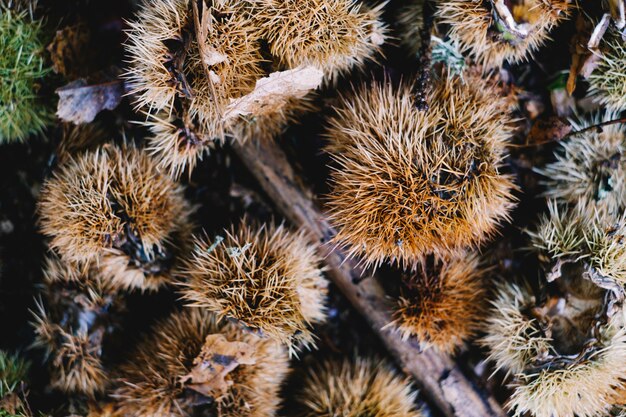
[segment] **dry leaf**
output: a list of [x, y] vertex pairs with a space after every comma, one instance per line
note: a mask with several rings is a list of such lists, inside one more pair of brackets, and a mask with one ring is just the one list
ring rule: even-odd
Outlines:
[[268, 77], [261, 78], [256, 83], [255, 89], [250, 93], [238, 99], [232, 99], [224, 114], [224, 120], [227, 121], [235, 117], [251, 115], [258, 116], [269, 114], [279, 109], [291, 98], [302, 98], [308, 93], [321, 85], [323, 77], [323, 71], [313, 66], [307, 66], [289, 70], [271, 73]]
[[124, 93], [124, 86], [121, 80], [115, 80], [92, 85], [88, 85], [87, 81], [83, 77], [66, 85], [56, 90], [56, 92], [59, 96], [59, 100], [57, 108], [57, 115], [61, 120], [71, 122], [75, 124], [87, 123], [92, 122], [98, 113], [103, 110], [113, 110], [120, 102]]
[[590, 34], [590, 24], [582, 15], [578, 15], [576, 23], [576, 33], [572, 39], [572, 62], [570, 68], [570, 73], [567, 82], [567, 92], [571, 95], [575, 89], [578, 74], [586, 78], [590, 75], [597, 66], [600, 60], [601, 54], [599, 47], [600, 42], [606, 31], [610, 22], [610, 16], [606, 13]]
[[581, 75], [586, 78], [589, 77], [600, 61], [602, 54], [599, 47], [601, 41], [609, 26], [610, 22], [609, 14], [608, 16], [606, 13], [594, 29], [590, 37], [587, 47], [591, 54], [584, 64], [580, 72]]
[[191, 389], [205, 396], [218, 399], [224, 396], [233, 382], [227, 375], [239, 365], [252, 365], [256, 363], [254, 356], [254, 350], [249, 344], [242, 342], [230, 342], [221, 334], [214, 334], [206, 337], [204, 345], [199, 355], [194, 360], [190, 373], [180, 378], [180, 383], [187, 388]]
[[88, 29], [85, 24], [79, 23], [57, 31], [54, 38], [47, 48], [50, 54], [53, 71], [70, 79], [76, 78], [86, 74], [88, 70], [88, 62], [91, 55], [86, 50], [86, 46], [89, 42], [90, 36]]
[[531, 145], [538, 145], [560, 140], [572, 131], [572, 126], [560, 117], [552, 116], [545, 119], [539, 119], [533, 124], [526, 140], [526, 144]]

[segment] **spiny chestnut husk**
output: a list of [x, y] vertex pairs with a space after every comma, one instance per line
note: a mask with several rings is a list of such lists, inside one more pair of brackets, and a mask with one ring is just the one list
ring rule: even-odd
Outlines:
[[40, 304], [33, 324], [37, 335], [36, 344], [46, 350], [51, 372], [51, 386], [69, 393], [81, 393], [91, 396], [104, 391], [107, 385], [109, 376], [106, 368], [103, 363], [103, 343], [115, 330], [118, 326], [117, 320], [125, 308], [120, 288], [108, 279], [93, 265], [88, 268], [79, 268], [53, 255], [46, 261], [43, 300]]
[[493, 302], [493, 308], [486, 323], [486, 336], [482, 342], [491, 350], [490, 357], [498, 367], [514, 375], [513, 392], [508, 405], [518, 416], [529, 412], [538, 417], [592, 417], [608, 411], [616, 390], [622, 383], [621, 379], [626, 371], [626, 335], [622, 326], [621, 309], [609, 318], [606, 312], [613, 304], [604, 305], [606, 292], [579, 275], [571, 278], [563, 278], [558, 292], [543, 299], [532, 294], [528, 288], [508, 282], [501, 285]]
[[588, 79], [589, 83], [589, 95], [593, 97], [598, 103], [615, 112], [620, 112], [626, 110], [626, 73], [623, 68], [626, 68], [626, 44], [621, 35], [611, 31], [606, 40], [602, 42], [598, 65]]
[[609, 414], [607, 414], [607, 417], [626, 417], [626, 387], [622, 385], [618, 391], [617, 396], [613, 399], [612, 403], [614, 406]]
[[112, 280], [128, 288], [151, 290], [171, 281], [172, 271], [176, 269], [180, 252], [185, 246], [191, 234], [191, 226], [188, 219], [191, 208], [183, 197], [183, 188], [160, 171], [154, 161], [142, 151], [134, 148], [105, 145], [94, 151], [84, 153], [60, 166], [43, 187], [39, 204], [40, 223], [43, 233], [50, 238], [50, 244], [66, 262], [76, 262], [84, 265], [90, 262], [98, 262], [106, 275]]
[[[545, 184], [546, 188], [545, 195], [550, 198], [573, 205], [580, 205], [594, 207], [604, 211], [614, 216], [619, 216], [626, 207], [626, 127], [622, 124], [604, 126], [601, 130], [592, 129], [561, 142], [559, 147], [555, 154], [556, 160], [537, 171], [546, 177]], [[607, 112], [602, 116], [593, 117], [588, 120], [572, 121], [572, 128], [577, 131], [602, 122], [615, 119], [617, 115], [611, 112]]]
[[[191, 0], [158, 0], [145, 5], [139, 13], [138, 20], [131, 24], [127, 46], [130, 57], [130, 69], [126, 75], [135, 97], [136, 106], [147, 113], [146, 124], [154, 135], [149, 140], [149, 151], [173, 177], [179, 177], [185, 169], [190, 173], [198, 161], [215, 143], [230, 139], [243, 142], [251, 138], [267, 139], [276, 135], [299, 114], [312, 108], [310, 98], [305, 97], [318, 77], [321, 83], [322, 72], [316, 69], [316, 74], [272, 73], [284, 76], [272, 78], [269, 71], [274, 65], [262, 56], [261, 18], [255, 14], [269, 5], [257, 9], [251, 1], [225, 0], [211, 3], [210, 7], [202, 8], [208, 2], [199, 2], [206, 30], [201, 41], [196, 29]], [[262, 95], [268, 86], [277, 90], [276, 94]], [[288, 69], [301, 72], [302, 67]]]
[[327, 203], [332, 224], [339, 230], [334, 241], [347, 247], [350, 256], [360, 255], [365, 263], [377, 266], [387, 260], [408, 267], [429, 253], [443, 257], [463, 247], [476, 246], [495, 234], [499, 221], [508, 220], [508, 212], [513, 206], [513, 184], [510, 176], [501, 172], [506, 143], [512, 132], [511, 97], [503, 96], [493, 79], [483, 80], [469, 73], [462, 78], [444, 74], [433, 84], [426, 101], [433, 104], [428, 111], [420, 111], [416, 108], [414, 94], [410, 83], [402, 83], [397, 87], [386, 81], [364, 85], [342, 100], [329, 122], [327, 150], [334, 162], [331, 178], [332, 190]]
[[261, 227], [247, 225], [245, 220], [225, 233], [225, 237], [213, 242], [206, 237], [197, 239], [191, 258], [187, 262], [184, 271], [188, 279], [182, 290], [183, 297], [189, 306], [206, 308], [217, 313], [218, 317], [235, 319], [244, 325], [288, 346], [291, 354], [300, 348], [314, 345], [315, 338], [309, 326], [326, 319], [325, 302], [327, 283], [320, 268], [320, 258], [316, 253], [316, 248], [303, 234], [290, 232], [283, 226], [265, 225]]
[[474, 0], [442, 0], [437, 3], [436, 16], [440, 22], [450, 26], [449, 35], [454, 41], [458, 42], [461, 50], [471, 55], [477, 63], [486, 68], [500, 67], [504, 62], [517, 63], [524, 60], [549, 39], [551, 29], [568, 15], [572, 3], [567, 0], [516, 0], [508, 2], [501, 0], [478, 1]]
[[302, 65], [313, 65], [323, 70], [326, 78], [332, 81], [356, 67], [361, 68], [368, 61], [376, 59], [386, 38], [387, 29], [382, 20], [382, 10], [384, 4], [371, 8], [359, 1], [351, 0], [261, 0], [255, 2], [255, 16], [260, 22], [261, 36], [268, 41], [271, 54], [286, 68], [295, 68]]
[[431, 256], [416, 265], [413, 271], [406, 272], [403, 277], [400, 296], [396, 303], [394, 314], [394, 320], [391, 325], [400, 331], [404, 339], [415, 337], [424, 348], [432, 347], [446, 353], [452, 353], [477, 332], [486, 310], [485, 300], [487, 293], [484, 278], [485, 269], [480, 266], [479, 259], [475, 254], [462, 252], [447, 259], [441, 259]]
[[[216, 316], [204, 309], [187, 308], [155, 326], [153, 334], [141, 343], [129, 361], [121, 367], [113, 397], [117, 399], [117, 410], [119, 416], [148, 417], [185, 417], [193, 414], [194, 410], [208, 410], [209, 414], [221, 417], [272, 417], [276, 414], [279, 403], [278, 391], [288, 371], [288, 356], [283, 347], [273, 341], [243, 330], [236, 324], [218, 320]], [[237, 349], [234, 356], [246, 351], [246, 360], [232, 363], [233, 356], [226, 356], [220, 348]], [[226, 385], [217, 386], [210, 372], [227, 364], [233, 366], [217, 377]], [[217, 357], [223, 357], [223, 362], [215, 361]], [[216, 353], [212, 358], [206, 353]]]
[[558, 206], [555, 202], [549, 202], [549, 214], [543, 217], [536, 231], [529, 232], [533, 245], [539, 252], [540, 259], [544, 262], [547, 273], [546, 277], [549, 282], [559, 278], [563, 274], [562, 267], [576, 265], [583, 268], [582, 272], [587, 278], [600, 285], [607, 280], [626, 286], [626, 222], [623, 215], [617, 219], [593, 208], [578, 206], [570, 209]]
[[415, 408], [415, 400], [417, 392], [412, 388], [409, 380], [398, 375], [389, 364], [382, 361], [366, 358], [357, 358], [356, 360], [328, 361], [318, 364], [310, 369], [305, 379], [303, 388], [297, 399], [303, 411], [298, 415], [304, 417], [359, 417], [363, 416], [380, 417], [421, 417], [422, 413]]
[[152, 134], [148, 139], [148, 145], [147, 150], [158, 163], [159, 167], [168, 172], [172, 178], [179, 178], [184, 171], [191, 173], [198, 162], [202, 160], [204, 154], [215, 145], [216, 139], [210, 131], [202, 123], [187, 116], [179, 117], [175, 114], [170, 114], [166, 111], [161, 111], [155, 114], [148, 114], [147, 119], [143, 124], [149, 128]]
[[[208, 121], [225, 101], [247, 93], [254, 88], [256, 80], [265, 75], [261, 67], [263, 59], [260, 52], [258, 30], [248, 11], [248, 1], [229, 0], [212, 2], [206, 45], [209, 56], [201, 57], [196, 38], [191, 0], [154, 0], [146, 3], [139, 11], [135, 22], [131, 22], [126, 46], [129, 54], [130, 69], [126, 75], [137, 106], [152, 110], [164, 110], [169, 113], [172, 109], [176, 98], [187, 98], [191, 114]], [[203, 58], [212, 72], [212, 80], [208, 79], [202, 65]]]
[[482, 342], [491, 350], [490, 357], [498, 367], [514, 375], [514, 390], [508, 405], [519, 415], [529, 412], [538, 417], [589, 417], [608, 412], [621, 385], [626, 368], [626, 334], [623, 309], [626, 248], [623, 242], [625, 229], [623, 221], [610, 225], [597, 213], [580, 207], [568, 210], [550, 204], [550, 214], [543, 219], [537, 231], [531, 234], [532, 241], [546, 269], [546, 281], [541, 291], [535, 293], [527, 286], [509, 282], [501, 284], [492, 303], [493, 307], [485, 326], [486, 335]]

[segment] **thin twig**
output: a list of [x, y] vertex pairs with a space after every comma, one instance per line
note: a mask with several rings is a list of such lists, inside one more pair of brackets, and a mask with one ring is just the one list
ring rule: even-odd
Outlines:
[[606, 126], [623, 123], [626, 123], [626, 116], [621, 118], [603, 122], [575, 131], [566, 134], [561, 137], [554, 136], [554, 138], [549, 140], [537, 142], [521, 144], [510, 144], [509, 147], [518, 148], [527, 148], [531, 147], [538, 146], [561, 141], [568, 138], [582, 134], [595, 129], [600, 133], [602, 132], [602, 128]]
[[621, 118], [603, 122], [593, 125], [587, 127], [580, 130], [569, 133], [562, 137], [561, 140], [573, 136], [584, 133], [591, 130], [596, 129], [598, 130], [598, 134], [602, 132], [602, 127], [616, 124], [625, 123], [626, 121], [626, 116]]
[[421, 42], [419, 53], [419, 70], [415, 86], [415, 105], [418, 110], [423, 111], [427, 111], [429, 107], [427, 99], [430, 81], [431, 65], [431, 34], [434, 22], [434, 10], [431, 0], [425, 0], [423, 7], [423, 20], [424, 24], [420, 32]]

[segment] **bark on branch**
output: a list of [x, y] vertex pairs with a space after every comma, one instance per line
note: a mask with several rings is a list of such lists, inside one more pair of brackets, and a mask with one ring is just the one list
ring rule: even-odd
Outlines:
[[357, 310], [363, 315], [405, 372], [415, 379], [427, 399], [448, 417], [502, 417], [506, 415], [495, 399], [479, 388], [469, 380], [451, 358], [431, 350], [420, 352], [417, 346], [409, 341], [403, 341], [399, 333], [390, 328], [382, 330], [391, 320], [390, 306], [382, 288], [373, 278], [361, 279], [361, 270], [339, 250], [327, 244], [335, 233], [316, 204], [313, 193], [302, 184], [283, 152], [274, 141], [261, 140], [233, 145], [235, 152], [255, 177], [276, 206], [294, 225], [305, 228], [314, 237], [319, 239], [328, 269], [327, 274]]

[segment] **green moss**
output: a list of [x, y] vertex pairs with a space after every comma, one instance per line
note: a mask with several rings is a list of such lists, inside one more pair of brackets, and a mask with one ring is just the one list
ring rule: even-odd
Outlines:
[[18, 356], [13, 354], [9, 354], [3, 351], [0, 351], [0, 399], [13, 392], [16, 388], [25, 378], [29, 368], [29, 364]]
[[41, 78], [48, 73], [49, 69], [45, 67], [43, 55], [44, 45], [41, 39], [41, 21], [32, 21], [26, 12], [16, 12], [0, 6], [0, 143], [24, 140], [28, 135], [41, 131], [51, 117], [48, 108], [39, 100], [37, 92]]

